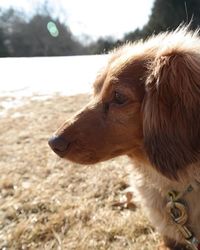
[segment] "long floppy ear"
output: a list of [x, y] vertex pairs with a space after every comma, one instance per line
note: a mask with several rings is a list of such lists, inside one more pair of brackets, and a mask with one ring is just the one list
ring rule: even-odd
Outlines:
[[146, 94], [143, 105], [143, 119], [144, 147], [151, 163], [157, 170], [170, 179], [178, 179], [178, 173], [188, 165], [197, 161], [200, 160], [200, 55], [193, 53], [189, 54], [179, 53], [171, 53], [171, 54], [159, 56], [151, 66], [149, 76], [146, 83]]

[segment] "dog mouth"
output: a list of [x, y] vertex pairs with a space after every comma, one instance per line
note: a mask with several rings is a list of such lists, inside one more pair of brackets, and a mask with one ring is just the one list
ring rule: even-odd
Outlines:
[[74, 140], [69, 143], [64, 137], [55, 135], [57, 136], [55, 136], [51, 137], [48, 142], [49, 145], [54, 153], [55, 153], [61, 158], [72, 161], [73, 162], [81, 164], [93, 164], [98, 162], [101, 160], [97, 155], [96, 151], [93, 149], [89, 148], [85, 145], [79, 141]]
[[64, 158], [65, 157], [65, 153], [56, 149], [53, 149], [53, 152], [57, 154], [60, 158]]
[[79, 164], [89, 164], [87, 165], [95, 164], [99, 162], [108, 160], [114, 157], [120, 156], [126, 152], [123, 148], [115, 145], [115, 147], [110, 147], [106, 149], [105, 147], [96, 147], [94, 142], [90, 142], [86, 140], [77, 140], [77, 138], [72, 140], [72, 138], [67, 138], [62, 135], [55, 135], [49, 139], [48, 143], [54, 153], [55, 153], [61, 158], [63, 158]]
[[103, 160], [99, 157], [97, 157], [96, 152], [88, 150], [85, 150], [85, 148], [76, 147], [76, 143], [75, 145], [71, 145], [67, 152], [66, 153], [62, 158], [66, 159], [79, 164], [94, 164], [99, 162]]

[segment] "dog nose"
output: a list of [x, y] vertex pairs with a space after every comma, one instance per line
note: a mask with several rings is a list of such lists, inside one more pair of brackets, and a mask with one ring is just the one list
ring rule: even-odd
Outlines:
[[65, 154], [69, 145], [69, 141], [68, 143], [67, 140], [61, 136], [54, 136], [49, 139], [48, 143], [52, 150], [61, 157], [64, 157]]

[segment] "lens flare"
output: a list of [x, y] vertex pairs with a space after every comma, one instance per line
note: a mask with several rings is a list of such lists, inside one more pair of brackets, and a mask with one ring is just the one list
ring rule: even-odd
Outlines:
[[48, 21], [47, 28], [51, 36], [56, 37], [60, 36], [59, 35], [59, 30], [57, 28], [56, 24], [54, 22], [50, 21], [49, 23]]

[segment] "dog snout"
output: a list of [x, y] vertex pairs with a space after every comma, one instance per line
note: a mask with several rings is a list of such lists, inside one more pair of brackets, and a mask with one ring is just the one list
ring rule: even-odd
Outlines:
[[65, 137], [60, 136], [56, 136], [58, 135], [51, 137], [48, 142], [49, 145], [54, 152], [61, 157], [64, 157], [70, 144], [71, 143], [64, 138]]

